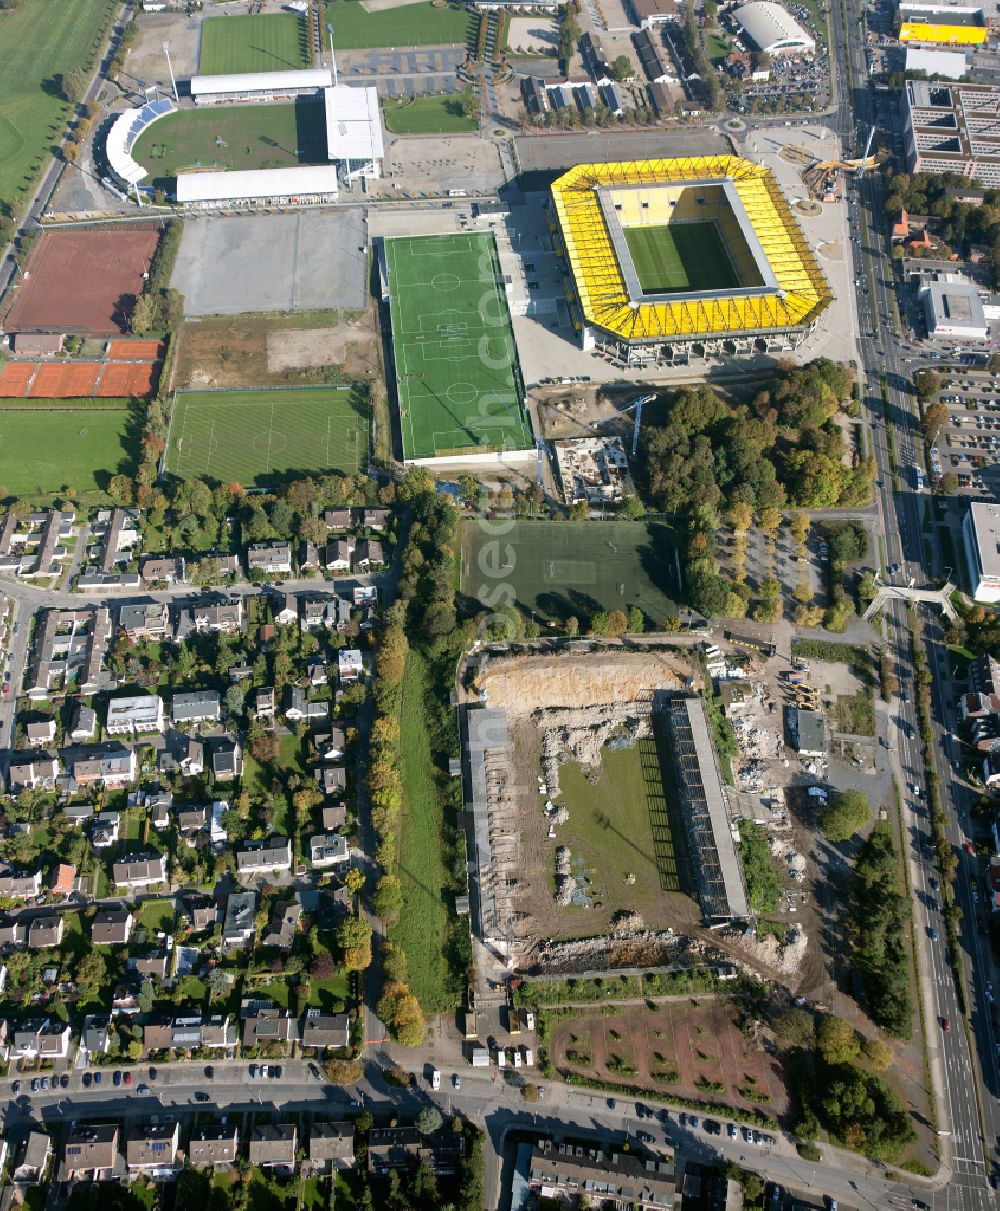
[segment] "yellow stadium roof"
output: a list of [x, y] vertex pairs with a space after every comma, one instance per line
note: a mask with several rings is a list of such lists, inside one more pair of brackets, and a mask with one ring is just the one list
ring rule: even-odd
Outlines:
[[[568, 264], [584, 320], [634, 342], [797, 329], [813, 322], [832, 301], [832, 293], [770, 170], [738, 157], [716, 156], [578, 165], [554, 182], [552, 193]], [[630, 294], [601, 203], [598, 190], [724, 182], [732, 184], [770, 270], [771, 288], [748, 291], [735, 287], [730, 290], [644, 301]]]

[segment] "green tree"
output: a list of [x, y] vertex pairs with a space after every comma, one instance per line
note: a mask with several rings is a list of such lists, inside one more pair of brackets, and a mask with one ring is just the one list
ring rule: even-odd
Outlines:
[[147, 979], [141, 983], [137, 996], [137, 1001], [139, 1008], [142, 1013], [147, 1014], [151, 1012], [154, 1004], [154, 986], [151, 980]]
[[933, 370], [920, 370], [915, 374], [913, 379], [915, 388], [919, 396], [924, 399], [930, 399], [942, 389], [942, 381], [939, 375]]
[[404, 950], [397, 943], [385, 942], [382, 951], [382, 961], [384, 974], [387, 981], [406, 984], [408, 978], [408, 961]]
[[820, 823], [823, 833], [827, 840], [833, 843], [846, 842], [869, 823], [871, 817], [867, 796], [861, 790], [849, 790], [832, 793], [828, 805], [822, 814]]
[[243, 685], [239, 683], [234, 683], [227, 687], [225, 695], [225, 702], [226, 712], [230, 719], [237, 720], [242, 717], [245, 703], [246, 691]]
[[372, 928], [364, 919], [351, 915], [341, 923], [337, 933], [337, 941], [343, 953], [345, 966], [350, 970], [365, 970], [371, 963], [372, 958], [371, 943]]
[[440, 1130], [443, 1125], [443, 1116], [440, 1110], [435, 1106], [425, 1106], [418, 1112], [415, 1122], [415, 1126], [421, 1135], [431, 1135]]
[[939, 400], [926, 405], [923, 414], [922, 426], [925, 440], [932, 445], [936, 440], [942, 428], [947, 424], [949, 417], [948, 407]]
[[825, 1062], [832, 1065], [845, 1063], [860, 1054], [860, 1042], [853, 1026], [844, 1019], [833, 1015], [826, 1015], [820, 1019], [817, 1035], [817, 1047]]
[[392, 927], [398, 921], [403, 905], [403, 898], [400, 880], [395, 875], [385, 874], [379, 879], [374, 892], [372, 902], [374, 912], [386, 925]]
[[349, 892], [353, 895], [358, 895], [365, 885], [365, 875], [359, 868], [353, 867], [345, 873], [343, 881]]
[[611, 65], [611, 70], [615, 80], [621, 82], [631, 78], [635, 74], [635, 70], [628, 56], [623, 54], [616, 57]]

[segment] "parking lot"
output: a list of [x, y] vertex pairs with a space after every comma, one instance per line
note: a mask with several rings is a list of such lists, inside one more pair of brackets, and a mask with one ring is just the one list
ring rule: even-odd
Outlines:
[[1000, 486], [1000, 375], [963, 369], [943, 380], [942, 390], [936, 398], [948, 407], [949, 421], [939, 434], [936, 446], [941, 474], [953, 473], [958, 475], [958, 490], [976, 496], [996, 497]]

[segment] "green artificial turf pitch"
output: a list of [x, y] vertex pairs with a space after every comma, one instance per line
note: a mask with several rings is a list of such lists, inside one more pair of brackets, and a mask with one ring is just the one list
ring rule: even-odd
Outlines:
[[75, 69], [89, 70], [104, 45], [107, 31], [119, 6], [114, 0], [21, 0], [18, 5], [8, 7], [0, 16], [0, 213], [12, 206], [19, 210], [36, 185], [43, 170], [51, 164], [51, 146], [61, 138], [72, 109], [59, 87], [60, 79]]
[[716, 224], [709, 221], [624, 228], [625, 237], [641, 287], [645, 293], [695, 292], [705, 290], [722, 290], [740, 286], [740, 281], [727, 253]]
[[230, 107], [214, 106], [207, 109], [178, 111], [163, 117], [140, 136], [133, 150], [133, 157], [149, 170], [155, 188], [172, 189], [172, 180], [180, 170], [199, 168], [223, 170], [242, 170], [328, 163], [324, 105], [310, 98], [288, 103], [236, 105]]
[[323, 21], [332, 24], [335, 49], [395, 48], [399, 50], [426, 45], [450, 45], [466, 43], [473, 34], [469, 26], [477, 25], [477, 19], [461, 4], [453, 3], [441, 8], [435, 7], [428, 1], [368, 13], [357, 0], [328, 0]]
[[357, 474], [367, 465], [369, 421], [366, 395], [362, 389], [320, 387], [285, 389], [178, 393], [169, 437], [166, 467], [171, 474], [222, 483], [237, 482], [247, 486], [263, 486], [317, 472]]
[[312, 67], [306, 18], [293, 12], [264, 15], [241, 15], [209, 18], [203, 21], [199, 54], [199, 73], [205, 75], [303, 70]]
[[400, 104], [392, 101], [384, 107], [383, 116], [387, 129], [396, 134], [456, 133], [469, 133], [478, 129], [479, 123], [477, 117], [467, 117], [463, 114], [461, 93], [451, 95], [419, 97]]
[[533, 441], [524, 410], [524, 391], [494, 241], [490, 233], [393, 238], [385, 241], [390, 294], [390, 308], [404, 460], [467, 453], [531, 448]]
[[675, 614], [679, 590], [674, 535], [665, 523], [618, 521], [575, 523], [519, 520], [498, 538], [474, 521], [462, 525], [461, 593], [472, 601], [495, 602], [503, 589], [521, 609], [560, 623], [574, 615], [584, 631], [596, 611], [639, 608], [657, 625]]
[[24, 409], [3, 408], [0, 412], [0, 479], [9, 495], [34, 499], [49, 497], [67, 486], [77, 493], [106, 489], [111, 476], [119, 472], [130, 473], [134, 468], [137, 450], [137, 436], [130, 412], [124, 408], [115, 411], [92, 408], [72, 408], [72, 401], [26, 400]]

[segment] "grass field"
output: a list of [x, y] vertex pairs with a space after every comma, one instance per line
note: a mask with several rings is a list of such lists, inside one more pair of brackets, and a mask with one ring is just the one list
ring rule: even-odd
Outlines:
[[[654, 742], [651, 737], [632, 748], [614, 751], [604, 748], [599, 775], [591, 781], [576, 762], [568, 762], [559, 769], [561, 798], [569, 808], [570, 820], [560, 829], [560, 841], [583, 859], [595, 888], [608, 909], [636, 907], [648, 922], [656, 919], [654, 906], [663, 904], [661, 893], [681, 891]], [[634, 875], [634, 883], [625, 883], [626, 874]]]
[[114, 0], [22, 0], [17, 8], [3, 12], [0, 22], [0, 210], [21, 207], [50, 159], [49, 148], [59, 139], [71, 110], [58, 88], [59, 77], [75, 68], [89, 69], [101, 49], [112, 18], [118, 7]]
[[478, 118], [463, 116], [460, 95], [420, 97], [402, 105], [392, 102], [386, 105], [383, 112], [386, 127], [393, 133], [402, 134], [447, 133], [463, 133], [478, 130]]
[[332, 24], [335, 49], [395, 48], [402, 49], [425, 45], [451, 45], [464, 43], [468, 40], [470, 22], [476, 20], [464, 7], [454, 4], [436, 9], [429, 1], [371, 13], [366, 12], [356, 0], [328, 0], [324, 21]]
[[48, 401], [43, 401], [40, 410], [0, 410], [0, 480], [9, 494], [31, 498], [47, 497], [68, 486], [78, 493], [105, 489], [110, 476], [120, 471], [128, 473], [134, 466], [137, 452], [137, 435], [130, 431], [131, 414], [125, 410], [80, 409], [52, 410]]
[[283, 12], [269, 15], [242, 15], [208, 18], [202, 24], [199, 58], [199, 72], [204, 75], [280, 71], [306, 69], [312, 66], [306, 17], [295, 13]]
[[726, 289], [740, 284], [740, 280], [728, 256], [716, 224], [712, 222], [696, 222], [625, 228], [624, 233], [642, 289], [648, 293], [660, 293]]
[[398, 923], [390, 931], [390, 937], [402, 946], [408, 958], [410, 986], [425, 1010], [439, 1005], [449, 980], [444, 954], [448, 922], [444, 894], [445, 872], [441, 841], [443, 822], [441, 804], [434, 781], [430, 742], [424, 715], [426, 671], [423, 658], [412, 650], [407, 659], [400, 713], [403, 799], [401, 826], [399, 872], [405, 909]]
[[361, 390], [323, 387], [248, 391], [178, 393], [169, 440], [166, 470], [180, 477], [199, 477], [222, 483], [237, 481], [246, 486], [264, 485], [312, 472], [358, 473], [367, 463], [369, 425], [366, 396]]
[[467, 451], [497, 449], [523, 449], [533, 444], [523, 406], [524, 394], [493, 238], [490, 234], [459, 234], [455, 235], [394, 238], [385, 242], [391, 293], [390, 308], [404, 459], [417, 459]]
[[179, 170], [201, 167], [228, 170], [272, 168], [328, 162], [324, 105], [312, 99], [286, 103], [243, 105], [179, 111], [162, 118], [139, 137], [133, 150], [134, 158], [149, 170], [155, 187], [169, 189]]
[[[487, 581], [480, 569], [480, 554], [485, 544], [497, 540], [474, 521], [462, 525], [462, 593], [478, 602], [502, 585], [510, 585], [521, 608], [557, 622], [573, 614], [584, 628], [595, 610], [627, 609], [635, 604], [656, 624], [677, 613], [674, 601], [678, 592], [674, 535], [664, 523], [615, 521], [578, 523], [521, 521], [504, 533], [500, 548], [508, 562]], [[487, 564], [493, 570], [497, 561], [486, 557]]]

